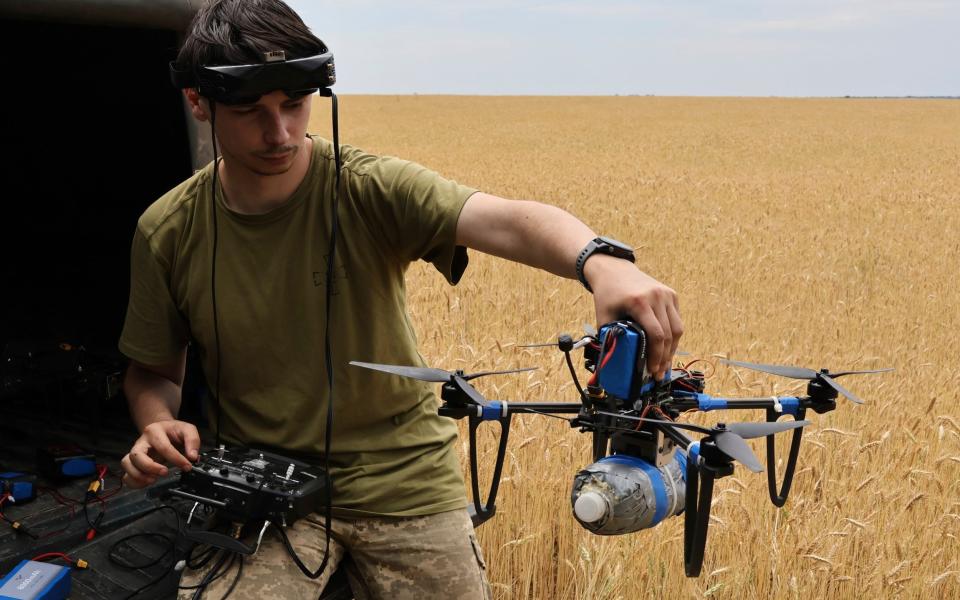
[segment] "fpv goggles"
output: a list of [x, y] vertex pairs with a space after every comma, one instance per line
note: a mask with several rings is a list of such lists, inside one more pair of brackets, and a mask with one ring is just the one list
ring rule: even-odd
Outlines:
[[255, 103], [261, 96], [280, 89], [291, 98], [296, 98], [319, 91], [321, 95], [330, 95], [329, 87], [336, 81], [333, 54], [324, 48], [321, 54], [298, 59], [286, 60], [284, 50], [264, 53], [264, 62], [259, 64], [212, 66], [201, 66], [196, 69], [178, 69], [174, 62], [170, 63], [171, 82], [178, 88], [197, 88], [200, 95], [223, 104], [232, 105]]

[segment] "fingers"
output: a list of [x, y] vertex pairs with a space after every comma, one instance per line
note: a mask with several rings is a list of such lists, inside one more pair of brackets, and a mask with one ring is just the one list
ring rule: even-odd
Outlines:
[[176, 421], [154, 423], [145, 427], [143, 433], [134, 444], [130, 451], [120, 462], [125, 474], [124, 479], [127, 484], [135, 488], [151, 485], [160, 477], [167, 475], [169, 471], [163, 463], [170, 463], [184, 470], [189, 470], [192, 466], [191, 461], [175, 447], [171, 440], [182, 445], [186, 454], [196, 460], [200, 443], [200, 439], [196, 427], [188, 423]]
[[199, 459], [200, 437], [197, 429], [194, 425], [187, 424], [182, 433], [183, 435], [183, 444], [186, 456], [191, 463], [196, 461]]
[[667, 313], [672, 333], [672, 344], [669, 352], [667, 368], [670, 368], [670, 362], [675, 354], [680, 343], [680, 339], [684, 333], [684, 326], [679, 313], [679, 303], [677, 299], [667, 307]]
[[144, 471], [134, 465], [133, 458], [139, 454], [131, 450], [131, 453], [127, 454], [121, 461], [121, 466], [124, 471], [123, 480], [124, 484], [132, 488], [142, 488], [153, 484], [156, 480], [157, 476], [151, 474], [153, 471]]
[[660, 380], [670, 363], [672, 342], [672, 332], [666, 307], [660, 304], [655, 304], [645, 311], [644, 317], [640, 324], [646, 334], [648, 351], [647, 362], [647, 369], [655, 379]]
[[[153, 453], [157, 454], [162, 459], [182, 469], [189, 469], [192, 463], [170, 442], [170, 434], [179, 438], [180, 431], [174, 431], [168, 432], [165, 430], [155, 431], [151, 431], [148, 436], [146, 428], [143, 436], [147, 436]], [[166, 468], [162, 467], [164, 472], [161, 475], [166, 475]]]
[[662, 380], [670, 366], [672, 355], [671, 350], [674, 344], [673, 333], [672, 328], [668, 314], [667, 306], [663, 304], [656, 306], [654, 310], [663, 333], [660, 339], [659, 352], [657, 357], [650, 357], [656, 360], [655, 367], [651, 372], [657, 380]]
[[[659, 380], [668, 376], [672, 360], [684, 331], [682, 320], [679, 314], [679, 304], [675, 291], [665, 287], [660, 301], [654, 305], [654, 312], [663, 334], [659, 339], [659, 354], [650, 357], [651, 372]], [[653, 347], [658, 348], [655, 338]]]
[[198, 430], [194, 425], [184, 422], [177, 422], [177, 426], [170, 431], [170, 437], [179, 446], [183, 448], [183, 454], [188, 460], [187, 464], [176, 463], [181, 469], [188, 470], [192, 467], [191, 463], [199, 459], [200, 438]]
[[[679, 313], [679, 303], [675, 292], [670, 288], [658, 284], [633, 298], [630, 304], [629, 316], [644, 330], [647, 340], [647, 370], [655, 379], [660, 380], [665, 377], [671, 367], [672, 360], [684, 331], [682, 320]], [[600, 324], [614, 320], [619, 317], [607, 318], [607, 310], [597, 311]]]

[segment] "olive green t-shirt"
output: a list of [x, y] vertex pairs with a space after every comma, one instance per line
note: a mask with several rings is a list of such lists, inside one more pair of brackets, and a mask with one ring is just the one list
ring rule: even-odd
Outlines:
[[[335, 170], [331, 143], [314, 136], [311, 163], [304, 179], [287, 203], [265, 214], [243, 215], [228, 209], [217, 189], [216, 304], [221, 353], [217, 361], [211, 286], [214, 223], [211, 206], [212, 163], [153, 203], [139, 219], [132, 246], [130, 299], [119, 348], [127, 356], [147, 365], [171, 363], [190, 340], [194, 340], [210, 385], [221, 367], [221, 437], [229, 442], [291, 451], [297, 455], [322, 456], [328, 395], [324, 356], [326, 277]], [[334, 414], [330, 461], [335, 513], [341, 516], [434, 514], [466, 505], [462, 475], [454, 446], [457, 430], [454, 421], [437, 415], [433, 385], [347, 365], [352, 360], [404, 365], [424, 365], [405, 303], [405, 270], [414, 259], [430, 260], [451, 284], [458, 281], [466, 265], [466, 250], [455, 245], [456, 224], [463, 205], [474, 191], [415, 164], [342, 146], [343, 162], [331, 321], [334, 380]]]

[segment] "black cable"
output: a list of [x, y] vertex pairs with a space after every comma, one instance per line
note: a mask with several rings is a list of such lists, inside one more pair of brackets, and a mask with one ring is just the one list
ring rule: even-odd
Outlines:
[[[116, 541], [107, 551], [107, 558], [112, 564], [133, 570], [139, 570], [158, 563], [167, 555], [171, 555], [171, 562], [165, 566], [161, 575], [138, 588], [124, 598], [126, 600], [132, 598], [161, 581], [167, 576], [170, 569], [175, 563], [176, 539], [166, 534], [154, 532], [146, 532], [129, 535]], [[137, 537], [162, 537], [170, 543], [163, 553], [143, 565], [133, 565], [120, 559], [114, 554], [119, 546]], [[149, 510], [138, 516], [134, 521], [137, 521], [155, 512], [162, 510], [169, 510], [173, 512], [177, 520], [177, 531], [179, 536], [182, 531], [179, 512], [171, 506], [163, 505]]]
[[[202, 588], [204, 590], [214, 581], [226, 575], [233, 563], [233, 558], [230, 563], [220, 562], [216, 563], [198, 584], [192, 585], [179, 585], [177, 589], [186, 590], [198, 590]], [[235, 553], [219, 549], [223, 553], [218, 557], [224, 560], [232, 555], [234, 557], [241, 556]], [[207, 575], [211, 574], [212, 571], [214, 575], [207, 580]], [[215, 556], [219, 555], [215, 553]]]
[[211, 203], [212, 211], [213, 237], [213, 245], [211, 261], [211, 295], [217, 369], [215, 379], [215, 388], [214, 403], [216, 407], [216, 418], [215, 447], [219, 447], [220, 441], [222, 408], [220, 400], [222, 361], [218, 321], [218, 314], [216, 298], [216, 273], [218, 238], [217, 201], [216, 197], [218, 174], [218, 148], [215, 127], [215, 101], [211, 100], [209, 102], [211, 117], [211, 133], [214, 157], [213, 162], [212, 193]]
[[514, 406], [510, 406], [509, 410], [514, 413], [518, 412], [522, 412], [540, 415], [562, 420], [568, 423], [568, 424], [573, 423], [574, 419], [561, 416], [550, 413], [539, 411], [534, 409], [518, 407]]
[[31, 531], [18, 521], [9, 518], [2, 514], [0, 514], [0, 518], [4, 521], [8, 523], [15, 532], [23, 533], [29, 537], [34, 540], [38, 540], [39, 536]]
[[236, 575], [233, 581], [230, 586], [221, 600], [226, 600], [234, 590], [242, 575], [245, 557], [243, 555], [239, 555], [239, 562]]
[[566, 362], [574, 384], [580, 396], [581, 402], [583, 402], [587, 397], [585, 392], [581, 385], [572, 362], [569, 350], [564, 352]]
[[190, 550], [185, 560], [185, 566], [193, 570], [198, 570], [204, 567], [216, 554], [218, 548], [214, 546], [206, 546], [198, 558], [198, 562], [193, 562], [193, 551], [199, 546], [193, 546]]
[[[192, 600], [199, 600], [206, 589], [213, 581], [222, 576], [229, 570], [229, 567], [235, 559], [236, 554], [231, 552], [222, 551], [217, 562], [204, 576], [200, 582], [196, 587]], [[229, 557], [230, 563], [222, 573], [218, 573], [227, 563]]]
[[[143, 532], [124, 537], [117, 541], [108, 552], [108, 560], [113, 564], [120, 567], [133, 570], [145, 569], [158, 563], [175, 550], [175, 539], [166, 534], [157, 532]], [[135, 538], [148, 537], [163, 539], [168, 544], [161, 554], [155, 557], [151, 557], [141, 564], [132, 564], [125, 561], [121, 561], [119, 557], [113, 554], [114, 550], [121, 544]]]
[[333, 425], [334, 381], [331, 346], [330, 321], [332, 310], [332, 292], [334, 284], [336, 244], [339, 227], [339, 218], [338, 213], [341, 171], [342, 164], [339, 141], [338, 120], [338, 100], [336, 94], [330, 91], [332, 107], [332, 126], [335, 167], [335, 179], [326, 280], [325, 333], [325, 366], [328, 377], [328, 403], [325, 427], [324, 454], [324, 478], [326, 490], [325, 531], [325, 544], [324, 557], [315, 575], [310, 573], [299, 560], [289, 543], [284, 532], [278, 527], [288, 549], [300, 568], [313, 579], [322, 574], [329, 561], [332, 518], [332, 482], [330, 474], [329, 461]]
[[[319, 568], [315, 571], [311, 571], [302, 561], [293, 547], [284, 529], [279, 524], [274, 523], [275, 527], [273, 529], [279, 533], [282, 542], [289, 555], [304, 575], [311, 579], [317, 579], [322, 575], [328, 561], [329, 552], [326, 552], [323, 560]], [[330, 534], [329, 529], [327, 532], [327, 539], [329, 544]]]
[[[330, 324], [335, 268], [336, 245], [339, 229], [339, 198], [342, 162], [339, 141], [338, 112], [338, 100], [336, 94], [329, 90], [332, 106], [332, 125], [335, 167], [335, 180], [333, 198], [331, 230], [327, 257], [325, 323], [325, 366], [328, 377], [328, 403], [325, 427], [324, 454], [324, 476], [327, 498], [325, 514], [325, 524], [326, 536], [324, 557], [315, 577], [322, 573], [329, 561], [330, 535], [332, 520], [332, 481], [330, 476], [329, 461], [333, 423], [334, 381], [331, 345]], [[211, 273], [211, 294], [217, 365], [215, 381], [216, 426], [215, 445], [219, 448], [222, 410], [220, 399], [220, 389], [222, 366], [222, 358], [218, 324], [216, 300], [216, 260], [218, 240], [218, 231], [216, 197], [218, 168], [217, 161], [218, 152], [215, 129], [215, 105], [211, 101], [211, 127], [214, 155], [211, 204], [213, 213], [213, 245]]]
[[[218, 561], [204, 577], [199, 584], [187, 586], [178, 586], [178, 589], [185, 590], [195, 589], [194, 598], [199, 598], [213, 582], [227, 575], [235, 562], [239, 559], [239, 565], [235, 576], [223, 598], [227, 598], [234, 590], [242, 575], [244, 556], [234, 552], [223, 551], [223, 553]], [[225, 560], [229, 557], [229, 561]]]
[[86, 522], [90, 530], [91, 530], [96, 534], [100, 534], [99, 527], [105, 516], [105, 507], [101, 503], [100, 511], [93, 523], [89, 517], [88, 508], [90, 498], [86, 497], [82, 503], [82, 511]]

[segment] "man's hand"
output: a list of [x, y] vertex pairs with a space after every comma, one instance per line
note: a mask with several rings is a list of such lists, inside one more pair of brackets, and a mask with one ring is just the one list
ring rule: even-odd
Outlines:
[[165, 464], [171, 464], [184, 470], [191, 470], [192, 462], [197, 460], [200, 441], [198, 430], [193, 424], [176, 420], [164, 420], [148, 424], [129, 452], [120, 462], [125, 473], [124, 480], [130, 487], [138, 488], [153, 484], [157, 478], [167, 474], [168, 470]]
[[640, 325], [646, 334], [648, 342], [647, 369], [659, 380], [667, 373], [683, 332], [683, 325], [679, 311], [679, 302], [676, 292], [641, 271], [631, 263], [625, 260], [606, 255], [593, 254], [584, 265], [584, 274], [594, 293], [597, 321], [599, 325], [627, 317]]

